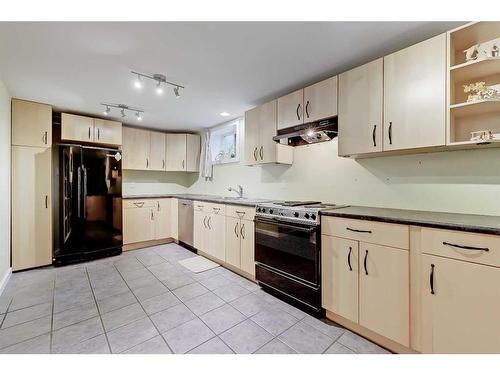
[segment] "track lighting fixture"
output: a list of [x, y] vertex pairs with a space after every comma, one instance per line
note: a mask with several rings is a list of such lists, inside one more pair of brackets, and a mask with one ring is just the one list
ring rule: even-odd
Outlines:
[[174, 87], [173, 90], [176, 98], [180, 98], [180, 89], [184, 89], [184, 86], [178, 84], [173, 82], [167, 81], [166, 75], [160, 74], [156, 74], [150, 75], [134, 71], [130, 72], [136, 77], [134, 81], [134, 86], [137, 88], [141, 88], [143, 84], [142, 78], [147, 78], [156, 81], [156, 93], [161, 96], [164, 92], [164, 85], [170, 85]]
[[110, 114], [111, 110], [111, 108], [115, 108], [118, 109], [122, 118], [126, 117], [126, 111], [136, 112], [135, 113], [135, 114], [137, 121], [142, 121], [142, 115], [144, 111], [140, 109], [131, 107], [127, 105], [123, 104], [101, 103], [106, 108], [103, 112], [106, 116]]

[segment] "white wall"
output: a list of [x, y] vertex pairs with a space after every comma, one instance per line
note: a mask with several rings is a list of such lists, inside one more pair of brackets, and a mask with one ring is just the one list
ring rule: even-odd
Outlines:
[[341, 158], [337, 157], [337, 140], [325, 143], [295, 148], [295, 160], [292, 167], [272, 166], [249, 167], [237, 164], [231, 164], [215, 166], [213, 181], [209, 182], [202, 179], [194, 179], [187, 192], [223, 195], [235, 195], [227, 191], [228, 186], [243, 185], [246, 196], [263, 198], [280, 199], [320, 200], [326, 202], [385, 207], [495, 215], [500, 215], [500, 149], [473, 150], [402, 156], [382, 157], [359, 160]]
[[171, 172], [145, 171], [123, 170], [122, 193], [124, 195], [143, 194], [182, 193], [186, 193], [189, 186], [198, 175], [194, 177], [189, 174], [182, 172]]
[[10, 202], [11, 148], [11, 98], [4, 83], [0, 80], [0, 289], [2, 281], [7, 274], [10, 268]]

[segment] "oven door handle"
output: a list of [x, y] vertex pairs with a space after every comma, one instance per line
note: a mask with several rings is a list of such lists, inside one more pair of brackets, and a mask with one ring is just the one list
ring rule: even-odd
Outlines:
[[297, 226], [287, 223], [282, 222], [284, 221], [276, 220], [270, 220], [260, 219], [255, 219], [256, 224], [257, 223], [262, 222], [260, 223], [273, 224], [278, 225], [282, 227], [293, 229], [304, 232], [309, 233], [311, 233], [317, 230], [317, 226], [316, 225], [312, 227], [305, 227]]

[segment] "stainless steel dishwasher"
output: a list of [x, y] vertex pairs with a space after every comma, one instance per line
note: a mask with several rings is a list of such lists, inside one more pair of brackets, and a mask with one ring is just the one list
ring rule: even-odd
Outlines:
[[184, 246], [189, 248], [190, 250], [194, 250], [193, 243], [193, 227], [194, 223], [193, 202], [192, 200], [185, 200], [179, 199], [178, 212], [178, 233], [179, 243]]

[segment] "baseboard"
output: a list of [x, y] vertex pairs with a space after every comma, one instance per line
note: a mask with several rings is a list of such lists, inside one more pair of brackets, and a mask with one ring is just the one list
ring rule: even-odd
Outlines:
[[128, 251], [138, 249], [166, 244], [174, 242], [175, 241], [171, 238], [166, 238], [164, 239], [147, 241], [128, 244], [124, 244], [122, 248], [122, 251]]
[[4, 276], [0, 281], [0, 296], [1, 296], [12, 274], [12, 268], [9, 268], [7, 272]]

